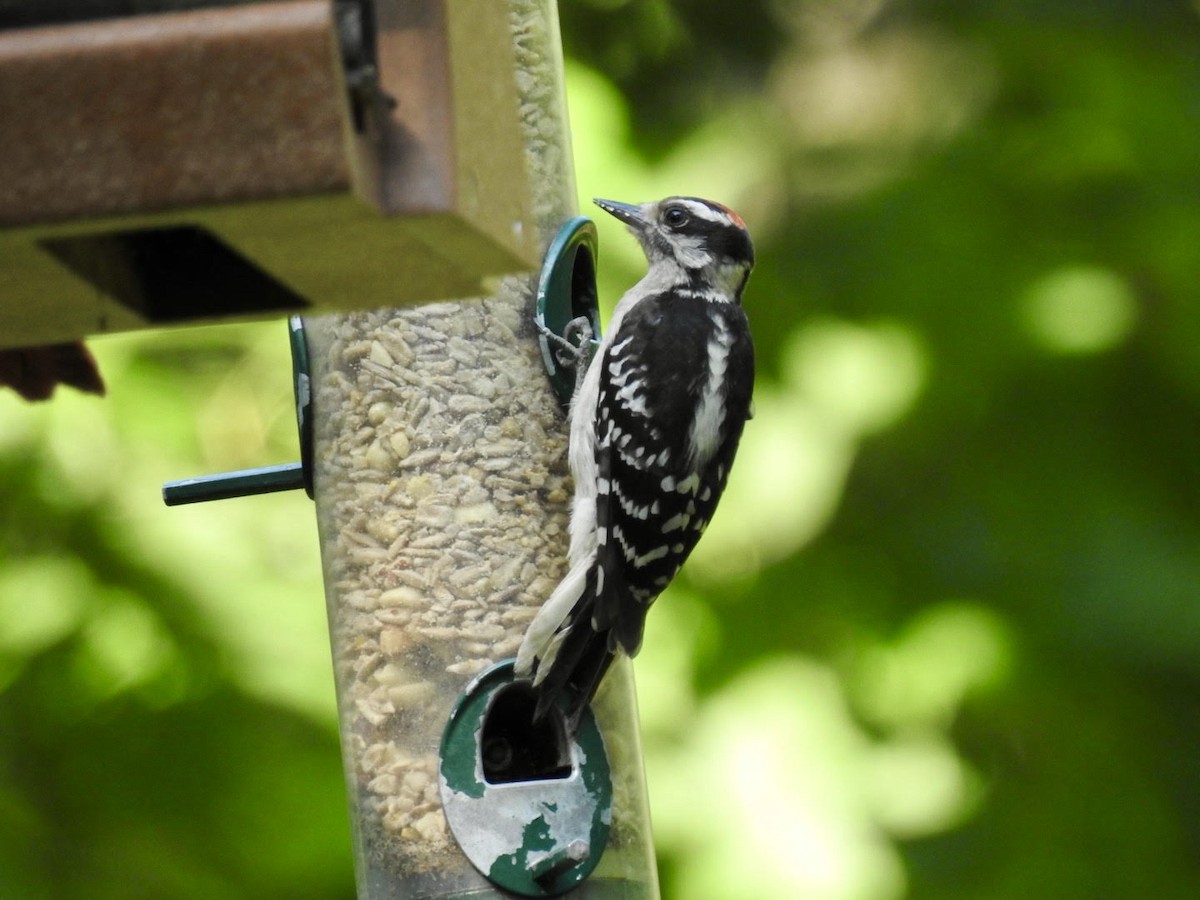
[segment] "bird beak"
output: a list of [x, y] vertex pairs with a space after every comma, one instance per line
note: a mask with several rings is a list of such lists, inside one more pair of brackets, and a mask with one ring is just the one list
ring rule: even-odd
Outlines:
[[645, 217], [640, 206], [597, 198], [594, 201], [599, 207], [630, 226], [637, 231], [643, 231], [650, 223]]

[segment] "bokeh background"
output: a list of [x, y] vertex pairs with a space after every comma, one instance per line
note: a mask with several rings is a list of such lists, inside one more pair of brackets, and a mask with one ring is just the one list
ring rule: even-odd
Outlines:
[[[756, 235], [760, 261], [746, 297], [762, 361], [756, 408], [723, 508], [684, 574], [654, 610], [637, 668], [663, 895], [673, 900], [967, 898], [1192, 898], [1200, 895], [1200, 7], [1180, 0], [725, 0], [573, 0], [561, 9], [580, 195], [644, 201], [679, 191], [722, 199], [742, 211]], [[290, 494], [168, 510], [158, 500], [162, 480], [295, 458], [286, 331], [281, 322], [106, 338], [92, 343], [111, 390], [104, 400], [65, 392], [37, 407], [0, 395], [0, 898], [350, 898], [354, 891], [315, 529], [310, 501]], [[601, 221], [601, 290], [609, 303], [640, 274], [640, 255], [616, 225]]]

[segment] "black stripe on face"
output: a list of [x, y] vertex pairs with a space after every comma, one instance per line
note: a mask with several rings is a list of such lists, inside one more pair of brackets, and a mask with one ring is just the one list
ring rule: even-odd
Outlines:
[[706, 238], [707, 246], [713, 254], [721, 258], [739, 262], [744, 261], [750, 265], [754, 264], [754, 249], [748, 233], [743, 229], [727, 225], [713, 228]]
[[744, 262], [752, 266], [754, 262], [754, 250], [748, 232], [727, 222], [714, 222], [703, 219], [695, 218], [685, 228], [686, 233], [694, 234], [702, 239], [706, 248], [717, 258], [732, 262]]
[[718, 258], [733, 262], [745, 262], [752, 267], [755, 257], [752, 241], [740, 217], [723, 205], [697, 197], [675, 197], [662, 202], [660, 209], [665, 210], [677, 205], [691, 214], [689, 220], [674, 230], [664, 222], [666, 228], [680, 234], [690, 234], [701, 238], [709, 251]]

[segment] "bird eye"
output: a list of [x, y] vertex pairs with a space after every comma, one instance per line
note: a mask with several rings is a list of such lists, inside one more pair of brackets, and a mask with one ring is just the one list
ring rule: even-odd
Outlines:
[[681, 227], [689, 221], [690, 217], [688, 213], [684, 208], [677, 206], [667, 207], [663, 214], [663, 220], [666, 225], [673, 228]]

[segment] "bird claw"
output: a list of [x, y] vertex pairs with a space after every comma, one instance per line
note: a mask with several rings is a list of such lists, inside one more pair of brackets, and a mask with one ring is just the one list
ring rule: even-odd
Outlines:
[[539, 330], [553, 350], [556, 361], [561, 365], [575, 369], [586, 368], [590, 359], [593, 330], [589, 320], [586, 316], [580, 316], [567, 323], [561, 336], [545, 325], [539, 325]]
[[572, 319], [564, 328], [561, 336], [543, 324], [537, 322], [537, 327], [546, 343], [545, 348], [561, 367], [575, 369], [575, 393], [579, 390], [591, 362], [595, 348], [593, 344], [594, 332], [590, 321], [585, 315]]

